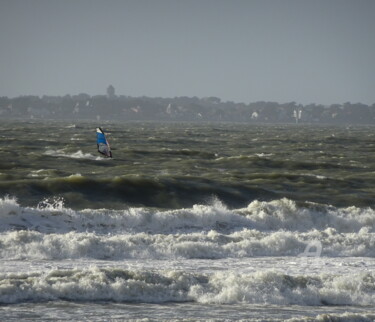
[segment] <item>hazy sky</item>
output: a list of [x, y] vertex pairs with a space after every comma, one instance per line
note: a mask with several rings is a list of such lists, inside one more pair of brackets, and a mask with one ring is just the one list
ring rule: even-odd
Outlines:
[[109, 83], [114, 86], [118, 95], [162, 97], [189, 96], [207, 97], [216, 96], [224, 100], [249, 103], [261, 100], [283, 102], [295, 101], [304, 104], [313, 102], [325, 104], [349, 102], [375, 103], [375, 0], [0, 0], [0, 96], [37, 95], [60, 95], [86, 93], [91, 95], [105, 94]]

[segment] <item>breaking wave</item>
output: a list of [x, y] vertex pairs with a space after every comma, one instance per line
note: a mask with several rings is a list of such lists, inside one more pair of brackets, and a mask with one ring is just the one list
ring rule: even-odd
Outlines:
[[[244, 229], [255, 229], [259, 231], [278, 231], [282, 230], [304, 232], [315, 230], [342, 233], [375, 232], [375, 211], [371, 208], [361, 208], [355, 207], [339, 208], [311, 203], [307, 203], [303, 206], [298, 206], [295, 202], [288, 199], [275, 200], [270, 202], [253, 201], [246, 208], [230, 209], [217, 199], [212, 199], [208, 205], [195, 205], [190, 208], [163, 210], [141, 207], [131, 207], [121, 210], [99, 209], [86, 209], [79, 211], [65, 207], [62, 199], [43, 200], [37, 207], [21, 207], [15, 198], [5, 197], [0, 200], [0, 231], [27, 229], [43, 232], [94, 231], [99, 233], [130, 232], [170, 233], [177, 232], [206, 231], [214, 229], [220, 231], [226, 231]], [[80, 180], [80, 175], [75, 175], [73, 180]]]
[[320, 233], [316, 231], [308, 233], [297, 234], [290, 232], [276, 232], [265, 234], [258, 231], [245, 229], [241, 231], [227, 235], [213, 231], [196, 233], [154, 234], [143, 233], [129, 234], [101, 235], [93, 233], [83, 233], [71, 232], [64, 234], [44, 234], [34, 231], [23, 230], [4, 233], [0, 234], [0, 259], [70, 259], [89, 258], [102, 260], [141, 259], [174, 259], [179, 258], [200, 259], [242, 258], [260, 256], [296, 256], [302, 253], [311, 240], [319, 240], [323, 246], [322, 256], [352, 256], [375, 257], [375, 238], [374, 234], [363, 233], [358, 236], [354, 234], [339, 234], [325, 231]]
[[0, 279], [2, 290], [0, 294], [0, 303], [17, 303], [29, 301], [37, 302], [58, 300], [81, 301], [145, 302], [150, 303], [177, 302], [195, 302], [208, 304], [215, 303], [224, 304], [243, 303], [289, 305], [294, 304], [311, 306], [322, 305], [358, 305], [363, 306], [372, 305], [375, 300], [375, 275], [371, 273], [356, 274], [339, 276], [326, 274], [314, 276], [293, 276], [271, 271], [260, 271], [249, 274], [238, 274], [231, 272], [219, 272], [208, 274], [188, 273], [174, 270], [164, 271], [147, 271], [127, 270], [119, 268], [100, 268], [94, 267], [89, 269], [51, 270], [44, 273], [16, 273], [1, 274]]
[[155, 259], [182, 258], [193, 258], [216, 259], [231, 257], [235, 258], [261, 256], [295, 256], [301, 253], [312, 239], [320, 241], [323, 247], [323, 256], [360, 256], [375, 257], [375, 218], [373, 209], [349, 208], [336, 208], [327, 206], [309, 205], [305, 207], [298, 207], [295, 202], [285, 199], [268, 202], [253, 201], [247, 208], [230, 210], [217, 199], [208, 205], [196, 205], [191, 208], [172, 210], [159, 210], [148, 208], [130, 208], [122, 210], [92, 209], [77, 211], [65, 207], [62, 199], [46, 200], [34, 208], [20, 206], [14, 198], [7, 197], [0, 200], [0, 257], [6, 259], [52, 259], [87, 258], [115, 260], [128, 258]]

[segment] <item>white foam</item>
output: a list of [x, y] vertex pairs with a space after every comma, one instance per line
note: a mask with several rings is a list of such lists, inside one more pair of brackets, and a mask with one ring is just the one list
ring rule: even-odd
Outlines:
[[[63, 207], [57, 209], [49, 207], [37, 208], [19, 206], [15, 199], [0, 199], [0, 215], [2, 218], [0, 225], [0, 231], [12, 230], [12, 226], [19, 225], [25, 229], [31, 229], [43, 232], [65, 232], [73, 230], [84, 231], [89, 230], [103, 232], [101, 233], [124, 231], [150, 231], [154, 233], [161, 232], [171, 232], [180, 230], [209, 229], [217, 227], [233, 227], [246, 225], [246, 218], [227, 209], [219, 202], [209, 206], [201, 205], [197, 205], [191, 208], [166, 211], [159, 211], [151, 209], [141, 208], [131, 208], [119, 211], [103, 209], [95, 210], [90, 209], [78, 211]], [[7, 208], [10, 204], [13, 212], [10, 214]]]
[[44, 272], [0, 274], [1, 286], [0, 303], [18, 303], [32, 300], [33, 302], [56, 300], [83, 301], [99, 301], [132, 302], [137, 301], [153, 303], [190, 301], [209, 304], [213, 303], [224, 304], [243, 303], [289, 305], [297, 304], [305, 306], [326, 305], [373, 305], [375, 298], [374, 281], [375, 277], [374, 273], [366, 273], [339, 275], [324, 274], [312, 276], [292, 276], [272, 271], [259, 271], [248, 274], [239, 274], [224, 271], [205, 274], [186, 272], [175, 270], [160, 271], [148, 270], [128, 270], [117, 268], [101, 268], [93, 267], [85, 269], [74, 269], [68, 270], [54, 269]]
[[[375, 229], [375, 213], [373, 209], [352, 207], [344, 208], [338, 208], [327, 206], [321, 206], [312, 204], [308, 207], [297, 207], [296, 203], [288, 199], [284, 199], [267, 202], [253, 201], [247, 208], [231, 210], [217, 200], [208, 205], [196, 205], [190, 208], [163, 211], [145, 208], [130, 208], [122, 210], [113, 210], [103, 209], [95, 210], [89, 209], [77, 211], [64, 207], [62, 203], [59, 208], [53, 207], [36, 208], [19, 206], [15, 199], [6, 198], [0, 199], [0, 231], [12, 230], [14, 226], [18, 226], [22, 229], [30, 229], [43, 232], [94, 231], [102, 233], [117, 233], [122, 231], [133, 232], [167, 233], [216, 230], [221, 231], [231, 231], [245, 229], [254, 229], [260, 231], [288, 231], [307, 232], [313, 230], [323, 231], [330, 228], [339, 233], [357, 233], [364, 229], [369, 233], [373, 233]], [[80, 177], [77, 173], [73, 178]]]
[[0, 258], [9, 260], [32, 259], [59, 259], [57, 260], [86, 258], [111, 260], [134, 259], [151, 259], [155, 260], [184, 258], [189, 259], [213, 259], [236, 258], [248, 258], [260, 256], [296, 256], [304, 251], [309, 242], [313, 240], [320, 240], [323, 245], [322, 256], [350, 256], [375, 257], [375, 234], [367, 232], [339, 234], [327, 231], [314, 231], [306, 233], [299, 233], [283, 231], [268, 233], [244, 229], [230, 234], [223, 234], [213, 230], [208, 232], [163, 234], [133, 233], [110, 234], [106, 235], [92, 232], [76, 232], [44, 234], [36, 231], [24, 230], [4, 232], [0, 234]]
[[321, 175], [312, 174], [308, 173], [305, 173], [301, 175], [308, 177], [313, 177], [320, 180], [325, 180], [329, 179], [328, 177]]
[[317, 316], [314, 320], [311, 320], [311, 318], [300, 319], [298, 318], [292, 318], [285, 321], [295, 322], [306, 321], [312, 322], [310, 321], [323, 322], [329, 321], [346, 322], [371, 322], [375, 321], [375, 313], [367, 312], [369, 313], [355, 313], [345, 312], [347, 313], [339, 314], [321, 314]]
[[300, 276], [294, 277], [270, 271], [258, 271], [252, 274], [239, 274], [224, 272], [220, 272], [212, 275], [207, 284], [202, 284], [194, 285], [190, 290], [189, 295], [203, 303], [268, 303], [282, 305], [298, 304], [301, 305], [372, 305], [375, 300], [375, 290], [373, 286], [375, 275], [371, 273], [339, 276], [331, 275], [323, 275], [311, 277], [307, 276]]
[[256, 153], [255, 155], [261, 158], [264, 158], [269, 157], [275, 155], [272, 153]]
[[34, 170], [30, 172], [27, 176], [29, 177], [38, 178], [47, 178], [57, 169], [41, 169], [37, 170]]
[[238, 160], [244, 160], [254, 158], [254, 156], [248, 155], [238, 155], [236, 156], [231, 156], [219, 157], [214, 160], [217, 161], [221, 161]]
[[95, 156], [89, 153], [84, 153], [80, 150], [76, 151], [78, 152], [70, 153], [69, 153], [63, 150], [65, 149], [60, 149], [58, 150], [46, 150], [44, 153], [45, 155], [57, 157], [63, 157], [76, 159], [80, 159], [99, 160], [105, 160], [105, 159], [99, 156]]
[[307, 231], [313, 229], [323, 230], [327, 228], [333, 228], [340, 232], [357, 232], [364, 227], [366, 227], [373, 232], [375, 231], [375, 211], [371, 208], [360, 208], [356, 207], [338, 208], [331, 206], [320, 205], [312, 203], [309, 204], [309, 207], [297, 207], [295, 202], [285, 198], [268, 202], [254, 201], [245, 208], [237, 211], [250, 219], [254, 222], [254, 227], [258, 229], [267, 229], [272, 230], [285, 229], [295, 231]]

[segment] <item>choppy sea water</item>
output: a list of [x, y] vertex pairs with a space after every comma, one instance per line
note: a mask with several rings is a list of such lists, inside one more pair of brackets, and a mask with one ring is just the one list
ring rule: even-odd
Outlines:
[[[159, 123], [108, 123], [8, 122], [0, 128], [0, 314], [2, 320], [45, 320], [52, 319], [109, 320], [181, 320], [328, 321], [373, 321], [375, 317], [375, 157], [375, 127], [333, 127], [298, 125], [275, 125]], [[112, 146], [114, 159], [103, 158], [96, 152], [95, 129], [99, 124], [103, 127]]]

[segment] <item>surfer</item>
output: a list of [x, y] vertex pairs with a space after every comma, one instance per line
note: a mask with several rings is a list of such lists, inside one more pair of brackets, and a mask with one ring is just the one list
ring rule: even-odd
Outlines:
[[97, 129], [96, 127], [97, 140], [97, 144], [98, 152], [108, 157], [112, 158], [112, 154], [109, 143], [108, 142], [106, 138], [103, 130], [99, 127]]

